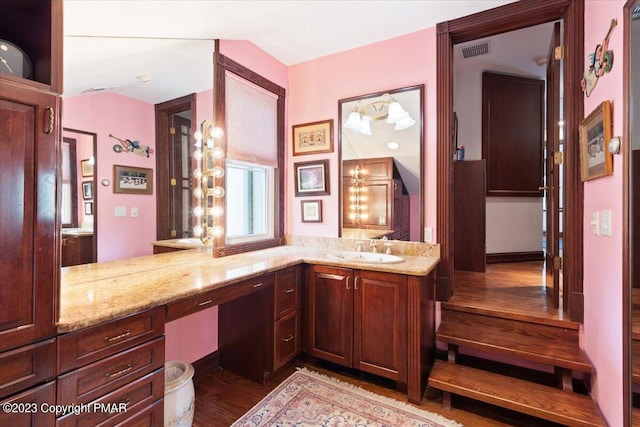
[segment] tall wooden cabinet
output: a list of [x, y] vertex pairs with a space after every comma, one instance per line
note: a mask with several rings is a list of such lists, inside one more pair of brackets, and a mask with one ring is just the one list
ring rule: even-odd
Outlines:
[[[13, 75], [5, 68], [0, 74], [0, 201], [0, 326], [0, 401], [5, 402], [37, 403], [48, 402], [54, 403], [55, 389], [56, 302], [59, 285], [59, 238], [57, 234], [57, 161], [61, 138], [60, 129], [60, 94], [62, 90], [62, 0], [9, 0], [4, 2], [0, 16], [0, 39], [19, 47], [33, 63], [33, 72], [30, 78]], [[55, 421], [54, 414], [45, 414], [39, 411], [15, 413], [0, 412], [0, 425], [52, 425]]]
[[[343, 161], [343, 228], [358, 228], [378, 230], [393, 230], [393, 234], [387, 237], [396, 240], [409, 240], [410, 223], [409, 196], [392, 157], [386, 157]], [[366, 198], [356, 204], [352, 198], [356, 186], [360, 194]], [[360, 172], [360, 178], [358, 184], [354, 180], [353, 172], [357, 168]], [[359, 222], [352, 215], [356, 209], [361, 213]]]
[[407, 383], [407, 276], [395, 274], [318, 265], [310, 266], [307, 282], [307, 354], [345, 366], [354, 368], [397, 381], [401, 388]]

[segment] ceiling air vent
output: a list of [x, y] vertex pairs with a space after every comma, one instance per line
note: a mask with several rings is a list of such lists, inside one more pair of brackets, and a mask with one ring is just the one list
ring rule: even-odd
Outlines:
[[477, 43], [470, 45], [464, 46], [460, 48], [463, 56], [465, 59], [468, 58], [485, 54], [489, 53], [489, 41], [485, 41]]
[[631, 12], [631, 18], [632, 20], [636, 20], [640, 19], [640, 6], [634, 6]]

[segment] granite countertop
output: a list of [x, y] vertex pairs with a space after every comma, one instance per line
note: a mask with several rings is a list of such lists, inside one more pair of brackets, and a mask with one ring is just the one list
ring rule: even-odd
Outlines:
[[319, 264], [421, 276], [427, 276], [439, 262], [439, 245], [389, 241], [394, 243], [394, 254], [402, 256], [405, 262], [392, 264], [372, 264], [333, 259], [327, 255], [335, 250], [353, 250], [356, 240], [316, 238], [293, 238], [288, 240], [288, 245], [219, 258], [213, 258], [210, 252], [196, 249], [132, 258], [124, 260], [74, 266], [63, 268], [61, 276], [59, 333], [69, 332], [172, 302], [300, 263]]
[[84, 236], [90, 236], [94, 234], [93, 229], [81, 228], [63, 228], [61, 231], [62, 235]]
[[384, 237], [394, 233], [394, 230], [384, 230], [366, 229], [346, 228], [342, 228], [342, 237], [350, 239], [376, 239]]
[[195, 248], [203, 249], [207, 249], [200, 239], [194, 238], [182, 238], [180, 239], [172, 239], [156, 241], [150, 243], [154, 246], [173, 248], [180, 249], [197, 249]]

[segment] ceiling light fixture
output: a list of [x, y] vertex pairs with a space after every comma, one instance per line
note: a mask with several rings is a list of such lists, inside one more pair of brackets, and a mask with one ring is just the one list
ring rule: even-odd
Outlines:
[[344, 127], [353, 131], [354, 133], [362, 135], [372, 135], [371, 126], [372, 121], [386, 120], [386, 123], [395, 124], [394, 130], [403, 130], [408, 128], [415, 124], [415, 120], [411, 118], [408, 112], [401, 106], [399, 102], [389, 95], [385, 94], [382, 99], [368, 103], [363, 108], [359, 108], [357, 103], [345, 122]]

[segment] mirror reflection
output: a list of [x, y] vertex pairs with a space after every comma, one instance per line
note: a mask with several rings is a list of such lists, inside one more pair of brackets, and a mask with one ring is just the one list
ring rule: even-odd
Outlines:
[[94, 210], [96, 200], [95, 183], [94, 179], [95, 173], [96, 157], [94, 147], [95, 135], [66, 129], [63, 133], [61, 171], [62, 175], [61, 184], [61, 228], [62, 258], [61, 263], [62, 267], [96, 262], [95, 237], [96, 216]]
[[421, 178], [422, 172], [422, 106], [424, 86], [422, 85], [360, 96], [339, 101], [341, 174], [342, 178], [342, 190], [340, 198], [341, 222], [341, 236], [346, 238], [406, 240], [419, 241], [422, 224]]

